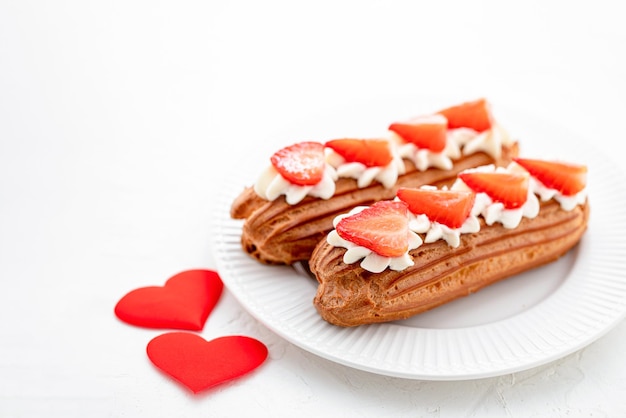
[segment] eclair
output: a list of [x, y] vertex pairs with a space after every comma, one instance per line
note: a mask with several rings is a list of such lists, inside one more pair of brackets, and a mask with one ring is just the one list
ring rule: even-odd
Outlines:
[[422, 187], [400, 188], [393, 200], [381, 201], [365, 207], [358, 207], [334, 219], [334, 229], [315, 247], [308, 266], [319, 282], [313, 302], [320, 315], [331, 324], [346, 327], [405, 319], [479, 290], [498, 281], [556, 260], [577, 244], [586, 230], [589, 216], [586, 183], [587, 168], [583, 165], [535, 159], [517, 158], [505, 168], [490, 165], [461, 171], [450, 188]]
[[263, 264], [291, 264], [309, 259], [315, 247], [333, 228], [333, 218], [356, 207], [394, 198], [399, 188], [425, 185], [450, 186], [461, 171], [484, 165], [507, 166], [518, 153], [518, 144], [495, 119], [486, 99], [463, 103], [429, 114], [391, 123], [383, 135], [370, 138], [337, 138], [325, 142], [303, 141], [284, 147], [271, 156], [270, 163], [254, 185], [244, 189], [231, 205], [230, 217], [243, 220], [241, 241], [243, 250]]

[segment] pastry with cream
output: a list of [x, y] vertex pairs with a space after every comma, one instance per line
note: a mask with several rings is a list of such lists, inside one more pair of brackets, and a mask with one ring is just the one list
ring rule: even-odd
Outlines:
[[345, 327], [404, 319], [476, 291], [497, 281], [556, 260], [577, 244], [586, 230], [589, 214], [586, 184], [586, 165], [536, 159], [516, 158], [506, 168], [489, 165], [463, 170], [449, 188], [425, 187], [400, 187], [394, 199], [355, 208], [335, 218], [333, 230], [316, 247], [308, 264], [319, 283], [314, 305], [322, 317], [332, 324]]
[[391, 123], [383, 135], [370, 138], [339, 138], [324, 142], [304, 141], [284, 147], [271, 156], [270, 163], [254, 185], [245, 188], [231, 205], [231, 218], [244, 220], [241, 240], [243, 250], [259, 261], [266, 264], [291, 264], [309, 259], [314, 248], [333, 228], [333, 218], [358, 206], [369, 205], [377, 201], [393, 199], [399, 188], [426, 185], [449, 186], [455, 181], [457, 174], [467, 169], [484, 165], [505, 166], [518, 154], [518, 144], [495, 119], [486, 100], [482, 99], [456, 105], [431, 114]]

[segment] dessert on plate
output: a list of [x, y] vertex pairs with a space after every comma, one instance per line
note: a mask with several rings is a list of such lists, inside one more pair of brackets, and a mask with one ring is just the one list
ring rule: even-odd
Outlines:
[[556, 260], [577, 244], [586, 230], [589, 214], [586, 184], [587, 166], [565, 162], [517, 157], [506, 167], [497, 167], [493, 164], [462, 170], [450, 187], [400, 187], [394, 198], [355, 208], [334, 218], [334, 229], [316, 247], [308, 264], [319, 283], [314, 305], [322, 317], [332, 324], [345, 327], [404, 319], [476, 291], [497, 281]]
[[506, 166], [518, 155], [518, 144], [497, 121], [485, 99], [462, 103], [433, 113], [390, 123], [384, 134], [370, 138], [336, 138], [324, 142], [304, 141], [285, 146], [270, 157], [268, 166], [253, 186], [246, 187], [232, 204], [230, 214], [231, 218], [243, 220], [241, 241], [243, 250], [264, 264], [292, 264], [309, 259], [315, 246], [333, 229], [333, 218], [358, 206], [369, 205], [377, 201], [393, 199], [400, 188], [428, 185], [441, 187], [452, 185], [459, 173], [470, 168], [487, 165]]

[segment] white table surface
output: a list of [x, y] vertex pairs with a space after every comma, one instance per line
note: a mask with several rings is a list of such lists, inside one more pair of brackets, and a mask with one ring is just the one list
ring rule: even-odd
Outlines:
[[386, 377], [338, 365], [290, 344], [251, 317], [227, 290], [200, 335], [206, 339], [239, 333], [261, 339], [269, 348], [269, 360], [250, 375], [194, 397], [158, 372], [144, 355], [147, 342], [162, 331], [134, 328], [118, 321], [112, 310], [118, 299], [133, 288], [161, 284], [172, 274], [191, 268], [216, 268], [209, 246], [212, 205], [224, 172], [238, 164], [237, 151], [259, 148], [259, 159], [267, 147], [259, 135], [330, 108], [400, 94], [418, 98], [440, 93], [466, 99], [485, 96], [493, 103], [510, 103], [572, 129], [604, 149], [611, 163], [622, 163], [626, 106], [626, 29], [619, 1], [555, 2], [285, 1], [0, 1], [0, 284], [0, 417], [118, 417], [363, 416], [485, 417], [624, 416], [626, 409], [626, 323], [621, 323], [588, 347], [549, 364], [513, 374], [471, 381], [433, 382]]

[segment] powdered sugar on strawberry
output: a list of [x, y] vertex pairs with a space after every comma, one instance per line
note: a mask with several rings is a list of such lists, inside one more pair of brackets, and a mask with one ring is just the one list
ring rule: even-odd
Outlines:
[[[501, 157], [503, 146], [511, 146], [514, 142], [505, 130], [493, 120], [488, 102], [482, 99], [453, 106], [433, 114], [419, 116], [404, 122], [392, 123], [385, 134], [377, 139], [361, 140], [349, 139], [331, 140], [324, 144], [313, 141], [306, 141], [285, 147], [271, 157], [272, 165], [263, 172], [253, 188], [260, 197], [272, 201], [284, 194], [288, 204], [295, 205], [308, 196], [324, 199], [330, 199], [335, 193], [335, 182], [340, 178], [355, 178], [358, 188], [365, 188], [377, 181], [386, 188], [392, 188], [398, 183], [398, 178], [406, 172], [405, 160], [412, 161], [417, 170], [424, 171], [430, 168], [449, 170], [454, 167], [454, 161], [465, 155], [484, 152], [497, 159]], [[583, 197], [578, 197], [572, 201], [571, 197], [562, 199], [565, 208], [574, 205]]]
[[272, 201], [284, 194], [288, 204], [294, 205], [303, 200], [306, 196], [310, 196], [324, 199], [328, 199], [334, 196], [337, 177], [335, 169], [331, 165], [326, 165], [321, 181], [314, 185], [301, 186], [292, 183], [279, 174], [274, 167], [270, 165], [261, 174], [254, 187], [255, 192], [261, 197], [267, 200]]

